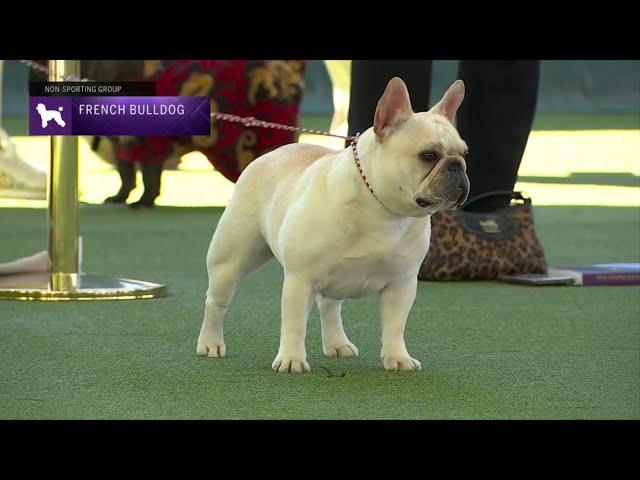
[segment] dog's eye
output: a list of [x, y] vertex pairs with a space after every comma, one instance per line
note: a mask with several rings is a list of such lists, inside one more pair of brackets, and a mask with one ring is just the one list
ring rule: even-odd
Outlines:
[[420, 153], [420, 156], [422, 160], [430, 162], [433, 162], [438, 160], [439, 156], [438, 152], [434, 151], [425, 151]]

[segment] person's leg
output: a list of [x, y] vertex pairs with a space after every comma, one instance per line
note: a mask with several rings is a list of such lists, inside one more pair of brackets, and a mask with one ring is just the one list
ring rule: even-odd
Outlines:
[[0, 60], [0, 126], [2, 123], [2, 103], [3, 97], [2, 93], [3, 79], [3, 68], [4, 60]]
[[121, 186], [117, 194], [105, 199], [104, 203], [125, 203], [130, 193], [136, 187], [136, 172], [135, 163], [116, 158], [116, 168], [119, 174], [121, 182]]
[[18, 153], [15, 145], [12, 141], [9, 135], [2, 127], [3, 123], [2, 118], [2, 110], [3, 96], [2, 91], [3, 85], [3, 72], [4, 60], [0, 60], [0, 170], [6, 172], [13, 180], [13, 185], [19, 189], [26, 188], [40, 191], [43, 196], [46, 189], [46, 173], [25, 161]]
[[163, 163], [160, 162], [141, 163], [142, 178], [143, 176], [144, 191], [139, 200], [129, 205], [132, 208], [146, 207], [150, 208], [154, 206], [156, 198], [160, 195], [161, 179], [163, 168]]
[[[539, 78], [539, 61], [477, 61], [461, 61], [459, 75], [466, 85], [466, 95], [457, 116], [457, 127], [461, 136], [468, 144], [467, 170], [470, 181], [470, 191], [469, 198], [494, 190], [512, 190], [515, 184], [519, 167], [533, 121], [537, 99]], [[490, 198], [472, 205], [472, 209], [478, 211], [488, 211], [507, 206], [509, 199], [504, 198]]]
[[334, 111], [330, 128], [330, 132], [342, 135], [347, 135], [347, 125], [349, 105], [349, 92], [351, 64], [351, 60], [325, 60], [324, 63], [331, 80]]
[[389, 80], [395, 76], [402, 78], [406, 84], [411, 96], [411, 100], [414, 111], [427, 111], [429, 104], [431, 77], [431, 60], [353, 60], [351, 66], [350, 100], [348, 118], [348, 131], [350, 136], [358, 132], [362, 132], [373, 125], [374, 116], [377, 104]]

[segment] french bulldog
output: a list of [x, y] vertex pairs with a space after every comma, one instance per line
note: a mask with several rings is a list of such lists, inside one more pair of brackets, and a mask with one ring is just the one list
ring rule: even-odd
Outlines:
[[430, 215], [442, 209], [453, 209], [465, 202], [469, 191], [465, 159], [467, 146], [451, 123], [464, 97], [464, 84], [460, 79], [453, 83], [438, 103], [427, 112], [414, 113], [405, 83], [398, 77], [391, 79], [377, 105], [373, 126], [360, 135], [355, 147], [337, 151], [310, 144], [287, 144], [253, 161], [241, 174], [232, 197], [217, 226], [207, 253], [208, 284], [203, 321], [197, 343], [197, 355], [222, 358], [226, 353], [223, 331], [223, 320], [239, 279], [275, 256], [284, 269], [281, 303], [281, 328], [279, 349], [271, 368], [277, 372], [309, 372], [305, 343], [307, 320], [314, 300], [320, 312], [323, 353], [328, 356], [349, 357], [358, 355], [358, 349], [348, 338], [343, 328], [341, 306], [344, 299], [379, 293], [382, 330], [381, 362], [388, 371], [420, 371], [421, 363], [409, 355], [404, 340], [405, 325], [416, 296], [418, 269], [428, 250], [430, 238]]

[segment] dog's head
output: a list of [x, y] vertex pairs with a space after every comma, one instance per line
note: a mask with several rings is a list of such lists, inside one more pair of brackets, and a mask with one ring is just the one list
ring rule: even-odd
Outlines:
[[394, 77], [388, 84], [377, 106], [373, 129], [375, 140], [369, 153], [372, 185], [377, 195], [388, 209], [399, 215], [419, 217], [431, 214], [444, 209], [453, 209], [465, 202], [469, 192], [469, 184], [464, 156], [467, 152], [467, 146], [451, 123], [464, 97], [464, 83], [460, 80], [455, 81], [437, 104], [427, 112], [413, 113], [406, 85], [400, 78]]
[[44, 104], [40, 103], [38, 103], [36, 107], [36, 110], [40, 113], [42, 113], [46, 111], [46, 108]]

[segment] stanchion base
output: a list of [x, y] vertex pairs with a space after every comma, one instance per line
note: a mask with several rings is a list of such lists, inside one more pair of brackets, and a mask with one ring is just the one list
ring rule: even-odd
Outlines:
[[52, 290], [52, 273], [41, 272], [43, 273], [28, 273], [0, 276], [0, 300], [47, 301], [78, 300], [117, 300], [148, 299], [166, 296], [167, 292], [166, 285], [151, 282], [115, 277], [105, 275], [85, 274], [74, 275], [74, 281], [75, 287], [67, 289]]

